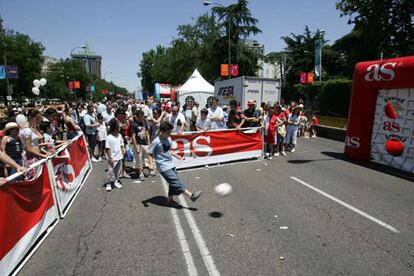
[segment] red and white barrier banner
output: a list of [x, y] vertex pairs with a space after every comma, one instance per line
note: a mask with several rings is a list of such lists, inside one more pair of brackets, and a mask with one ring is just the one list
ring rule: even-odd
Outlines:
[[10, 275], [29, 253], [29, 251], [33, 251], [33, 247], [45, 238], [44, 232], [48, 233], [55, 226], [59, 219], [56, 203], [53, 196], [51, 181], [53, 179], [49, 173], [46, 160], [34, 167], [38, 171], [33, 179], [25, 181], [10, 182], [0, 187], [0, 275]]
[[263, 146], [260, 127], [251, 129], [233, 130], [219, 130], [203, 132], [192, 132], [180, 134], [172, 134], [171, 137], [173, 141], [172, 146], [172, 151], [185, 159], [181, 160], [174, 160], [177, 168], [186, 168], [210, 164], [260, 157], [262, 154], [262, 148]]
[[92, 168], [89, 159], [88, 151], [84, 137], [85, 136], [79, 136], [73, 139], [67, 147], [59, 151], [51, 160], [53, 172], [55, 177], [55, 192], [60, 215], [62, 217], [64, 217], [77, 194], [87, 178]]

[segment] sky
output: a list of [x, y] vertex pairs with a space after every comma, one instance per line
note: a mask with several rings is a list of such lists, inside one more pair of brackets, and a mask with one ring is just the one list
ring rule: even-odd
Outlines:
[[[67, 58], [72, 48], [85, 45], [86, 40], [91, 50], [102, 56], [102, 74], [106, 79], [126, 88], [130, 91], [140, 88], [140, 81], [137, 77], [140, 61], [143, 53], [159, 45], [168, 46], [173, 37], [177, 36], [177, 26], [184, 24], [192, 24], [197, 17], [210, 10], [210, 7], [205, 7], [202, 0], [58, 0], [0, 0], [0, 15], [3, 19], [5, 27], [30, 36], [33, 40], [41, 42], [45, 47], [45, 55], [57, 58]], [[249, 7], [253, 16], [259, 20], [258, 26], [263, 32], [253, 38], [265, 45], [265, 53], [282, 50], [286, 46], [280, 37], [292, 34], [303, 34], [305, 25], [308, 25], [313, 33], [317, 28], [325, 30], [325, 36], [331, 43], [351, 31], [352, 26], [347, 24], [347, 18], [341, 17], [339, 11], [335, 7], [336, 0], [249, 0]], [[236, 0], [216, 0], [215, 2], [226, 6], [236, 2]]]

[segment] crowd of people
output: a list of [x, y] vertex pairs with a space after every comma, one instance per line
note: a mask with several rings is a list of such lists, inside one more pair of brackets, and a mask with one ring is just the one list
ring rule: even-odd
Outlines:
[[218, 99], [214, 98], [209, 105], [202, 109], [198, 103], [181, 105], [177, 102], [153, 100], [150, 96], [147, 100], [129, 100], [104, 101], [97, 103], [73, 102], [58, 106], [38, 106], [30, 105], [9, 110], [6, 119], [0, 122], [0, 182], [6, 182], [5, 178], [17, 172], [24, 172], [26, 178], [31, 176], [27, 168], [37, 161], [53, 154], [59, 148], [82, 132], [85, 136], [92, 162], [102, 162], [107, 158], [109, 185], [105, 186], [108, 191], [113, 187], [122, 188], [120, 177], [131, 178], [125, 169], [125, 161], [132, 161], [132, 168], [136, 173], [139, 182], [150, 176], [154, 176], [158, 165], [150, 146], [160, 134], [160, 127], [165, 122], [172, 126], [171, 133], [178, 133], [193, 131], [204, 131], [224, 129], [237, 129], [259, 127], [263, 129], [266, 158], [270, 159], [274, 156], [285, 155], [287, 151], [294, 152], [297, 144], [297, 137], [304, 134], [305, 129], [309, 128], [312, 137], [316, 136], [315, 127], [319, 124], [315, 114], [309, 124], [303, 110], [303, 103], [292, 102], [289, 106], [277, 102], [273, 105], [262, 103], [259, 107], [254, 100], [249, 100], [245, 109], [235, 100], [230, 101], [228, 106], [220, 106]]

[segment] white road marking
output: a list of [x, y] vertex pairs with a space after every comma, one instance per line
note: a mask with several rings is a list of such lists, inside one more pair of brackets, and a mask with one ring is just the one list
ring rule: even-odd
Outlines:
[[295, 177], [291, 176], [290, 177], [290, 178], [303, 185], [330, 199], [353, 211], [362, 216], [378, 224], [395, 233], [399, 233], [401, 232], [392, 226], [374, 217], [362, 211], [335, 197], [326, 193], [319, 189], [314, 187], [311, 185]]
[[[184, 213], [186, 217], [200, 252], [208, 272], [210, 276], [219, 276], [220, 274], [215, 265], [214, 262], [213, 258], [210, 253], [208, 249], [200, 231], [190, 210], [184, 208]], [[180, 203], [183, 207], [188, 207], [183, 195], [178, 196]]]
[[[187, 267], [188, 273], [191, 276], [197, 276], [198, 272], [196, 268], [190, 251], [189, 246], [182, 227], [178, 216], [177, 213], [176, 209], [172, 208], [170, 208], [171, 213], [175, 226], [180, 244], [186, 263]], [[162, 176], [161, 177], [162, 181], [163, 185], [162, 185], [166, 193], [168, 193], [168, 185]]]

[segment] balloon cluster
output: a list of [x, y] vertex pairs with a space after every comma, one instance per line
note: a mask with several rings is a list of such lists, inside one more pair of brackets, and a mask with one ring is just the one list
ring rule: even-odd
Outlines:
[[35, 95], [39, 95], [40, 93], [40, 86], [45, 86], [47, 84], [47, 80], [44, 78], [39, 79], [41, 80], [35, 79], [33, 82], [34, 88], [33, 86], [32, 91]]

